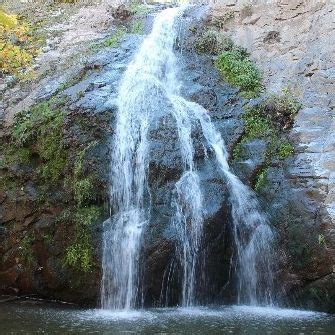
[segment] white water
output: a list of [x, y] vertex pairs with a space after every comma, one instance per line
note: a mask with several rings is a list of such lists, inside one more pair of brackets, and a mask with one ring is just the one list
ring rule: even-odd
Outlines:
[[[122, 80], [118, 98], [118, 114], [111, 163], [111, 200], [113, 217], [104, 226], [103, 269], [101, 300], [103, 309], [130, 309], [135, 307], [139, 281], [139, 262], [141, 242], [146, 226], [150, 219], [150, 194], [147, 183], [149, 157], [148, 128], [153, 124], [157, 114], [170, 113], [174, 116], [178, 132], [183, 168], [182, 177], [176, 182], [173, 204], [175, 211], [172, 223], [177, 230], [179, 239], [178, 248], [179, 261], [183, 268], [182, 289], [182, 306], [196, 306], [197, 267], [199, 252], [201, 248], [205, 210], [202, 199], [201, 187], [194, 156], [192, 129], [200, 126], [206, 141], [203, 145], [208, 147], [215, 154], [218, 166], [222, 173], [222, 177], [229, 185], [234, 235], [237, 253], [237, 274], [239, 281], [239, 302], [254, 304], [271, 304], [272, 281], [271, 260], [271, 248], [273, 236], [264, 216], [259, 212], [257, 201], [252, 193], [229, 169], [224, 141], [212, 124], [206, 110], [198, 104], [188, 101], [181, 97], [179, 91], [180, 84], [177, 78], [177, 63], [174, 51], [174, 44], [177, 34], [178, 19], [183, 12], [183, 8], [169, 8], [157, 15], [151, 34], [144, 41], [134, 60], [129, 66]], [[162, 110], [160, 101], [167, 100], [172, 107], [167, 110]]]
[[142, 235], [150, 215], [149, 195], [147, 184], [148, 156], [148, 128], [153, 118], [159, 109], [159, 97], [167, 94], [165, 92], [174, 81], [169, 78], [173, 73], [171, 55], [175, 38], [173, 34], [175, 19], [181, 9], [169, 9], [157, 15], [151, 34], [144, 41], [134, 60], [127, 69], [122, 80], [118, 97], [118, 113], [112, 152], [111, 171], [111, 201], [113, 216], [110, 222], [106, 222], [104, 227], [103, 264], [102, 263], [103, 273], [101, 295], [101, 304], [104, 309], [129, 309], [135, 306], [138, 291], [139, 271], [139, 255]]

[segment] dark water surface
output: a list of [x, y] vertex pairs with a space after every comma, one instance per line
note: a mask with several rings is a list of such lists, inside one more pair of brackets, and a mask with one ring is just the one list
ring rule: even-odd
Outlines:
[[36, 303], [22, 302], [0, 304], [0, 334], [128, 334], [188, 334], [193, 335], [197, 334], [206, 335], [216, 334], [277, 335], [297, 335], [320, 334], [335, 335], [335, 317], [327, 314], [287, 309], [235, 306], [215, 308], [175, 308], [143, 310], [127, 312], [112, 312], [97, 310], [82, 310]]

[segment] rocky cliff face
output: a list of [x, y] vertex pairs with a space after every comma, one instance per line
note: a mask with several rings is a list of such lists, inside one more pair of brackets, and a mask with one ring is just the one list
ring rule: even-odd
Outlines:
[[212, 3], [209, 15], [209, 21], [222, 22], [221, 31], [230, 36], [235, 43], [246, 48], [257, 65], [262, 70], [267, 92], [277, 92], [288, 86], [302, 103], [302, 108], [296, 116], [290, 135], [295, 143], [295, 154], [281, 169], [273, 165], [269, 171], [269, 183], [261, 193], [274, 223], [279, 230], [287, 259], [288, 269], [286, 283], [293, 287], [305, 287], [298, 296], [303, 296], [311, 306], [323, 305], [333, 309], [334, 305], [331, 300], [334, 295], [334, 217], [335, 202], [334, 173], [335, 169], [334, 106], [335, 101], [334, 76], [334, 45], [335, 17], [334, 4], [330, 1], [253, 1], [249, 3], [242, 1], [229, 1], [219, 0]]

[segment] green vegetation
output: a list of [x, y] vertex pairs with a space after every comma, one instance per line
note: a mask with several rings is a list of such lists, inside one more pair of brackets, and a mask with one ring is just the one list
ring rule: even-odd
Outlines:
[[130, 11], [133, 15], [140, 16], [147, 14], [149, 11], [150, 13], [150, 8], [144, 4], [143, 3], [141, 0], [134, 0], [130, 3], [129, 8]]
[[20, 257], [28, 264], [32, 263], [32, 262], [34, 258], [33, 253], [32, 246], [35, 240], [34, 236], [32, 235], [26, 235], [21, 241], [20, 243], [19, 250]]
[[120, 42], [127, 32], [127, 31], [125, 27], [121, 27], [109, 37], [101, 42], [96, 44], [93, 44], [91, 47], [92, 51], [96, 51], [102, 48], [111, 47], [116, 47]]
[[283, 160], [294, 154], [294, 146], [289, 140], [284, 138], [282, 131], [292, 126], [294, 115], [298, 112], [300, 105], [292, 95], [289, 90], [285, 90], [277, 95], [272, 95], [262, 103], [251, 108], [246, 108], [246, 112], [242, 117], [245, 122], [244, 134], [235, 146], [233, 150], [233, 159], [238, 159], [243, 154], [243, 145], [250, 140], [261, 139], [266, 142], [266, 149], [265, 162], [262, 170], [255, 177], [254, 187], [256, 191], [260, 191], [266, 184], [266, 179], [267, 169], [274, 160]]
[[294, 153], [294, 146], [289, 142], [285, 142], [281, 143], [278, 149], [278, 155], [280, 159], [284, 159], [290, 156]]
[[217, 68], [227, 81], [229, 83], [240, 88], [241, 90], [241, 94], [245, 97], [253, 97], [258, 96], [262, 89], [262, 80], [261, 73], [250, 59], [248, 54], [245, 49], [239, 48], [234, 48], [230, 51], [226, 51], [221, 53], [218, 58], [215, 64]]
[[93, 206], [77, 209], [73, 216], [67, 217], [67, 218], [75, 221], [76, 226], [75, 237], [73, 243], [66, 249], [65, 260], [65, 264], [66, 264], [80, 271], [87, 272], [91, 271], [93, 259], [92, 237], [90, 229], [90, 226], [98, 220], [101, 215], [101, 211], [99, 207]]
[[232, 50], [233, 46], [234, 46], [232, 40], [228, 37], [225, 36], [219, 32], [215, 30], [207, 30], [197, 39], [194, 45], [196, 52], [200, 54], [205, 53], [213, 55], [217, 55], [222, 52]]
[[63, 131], [64, 115], [62, 111], [56, 106], [54, 101], [48, 101], [37, 104], [28, 111], [18, 113], [15, 118], [11, 133], [14, 147], [11, 150], [14, 156], [8, 155], [9, 159], [16, 159], [22, 162], [27, 162], [33, 154], [37, 155], [41, 163], [38, 170], [38, 174], [43, 180], [54, 183], [60, 179], [67, 162], [67, 157], [63, 142]]
[[130, 32], [133, 34], [142, 34], [144, 29], [144, 25], [142, 21], [138, 20], [134, 22], [131, 28]]
[[97, 198], [96, 178], [92, 175], [86, 176], [84, 169], [84, 162], [88, 153], [98, 142], [94, 141], [90, 143], [77, 153], [73, 169], [73, 176], [65, 181], [65, 182], [73, 194], [73, 198], [75, 202], [73, 208], [64, 211], [59, 218], [59, 221], [75, 223], [76, 230], [73, 242], [69, 246], [66, 250], [64, 263], [80, 271], [87, 272], [91, 270], [93, 262], [91, 226], [101, 217], [102, 211], [100, 207], [93, 205]]
[[[245, 48], [235, 46], [232, 40], [227, 36], [216, 28], [214, 26], [198, 35], [193, 47], [198, 54], [205, 53], [216, 56], [218, 56], [215, 62], [215, 66], [228, 83], [232, 85], [240, 88], [241, 95], [247, 98], [255, 97], [259, 95], [262, 90], [262, 78], [261, 73], [254, 63], [250, 58], [250, 55]], [[193, 27], [190, 31], [197, 35], [198, 30]]]
[[38, 42], [34, 37], [28, 24], [28, 23], [18, 19], [16, 15], [10, 15], [1, 10], [0, 11], [0, 72], [8, 74], [15, 75], [21, 79], [28, 79], [34, 76], [33, 71], [26, 71], [33, 59], [39, 53], [39, 47]]
[[318, 237], [318, 241], [319, 245], [327, 247], [326, 246], [326, 239], [324, 235], [325, 234], [319, 234]]
[[235, 13], [232, 11], [227, 11], [220, 17], [215, 17], [213, 20], [213, 25], [220, 29], [224, 28], [225, 25], [230, 21], [235, 18]]
[[254, 189], [257, 193], [258, 192], [267, 184], [267, 169], [263, 169], [258, 173], [254, 187]]
[[109, 38], [102, 42], [101, 47], [113, 47], [117, 45], [119, 43], [126, 33], [126, 29], [124, 28], [120, 28]]

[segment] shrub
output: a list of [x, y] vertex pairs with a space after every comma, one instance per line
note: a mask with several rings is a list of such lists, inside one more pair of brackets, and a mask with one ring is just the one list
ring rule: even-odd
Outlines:
[[197, 53], [206, 53], [214, 55], [218, 55], [221, 52], [225, 51], [232, 50], [233, 46], [233, 44], [232, 40], [228, 37], [224, 36], [220, 33], [214, 30], [208, 30], [203, 33], [197, 40], [194, 45], [194, 47]]
[[234, 48], [233, 50], [224, 52], [220, 55], [215, 64], [217, 68], [227, 81], [229, 83], [240, 88], [243, 96], [248, 97], [252, 97], [257, 96], [260, 92], [262, 88], [262, 80], [261, 75], [259, 71], [252, 61], [249, 59], [248, 54], [245, 49], [238, 48]]
[[33, 58], [38, 53], [38, 49], [33, 38], [28, 25], [24, 22], [19, 21], [15, 15], [9, 15], [0, 9], [0, 70], [5, 73], [19, 76], [17, 77], [24, 78], [24, 72], [31, 63]]
[[271, 118], [274, 123], [280, 125], [281, 129], [286, 129], [290, 128], [293, 124], [294, 120], [294, 116], [298, 113], [302, 106], [298, 100], [294, 96], [290, 89], [287, 88], [283, 90], [278, 94], [274, 94], [270, 95], [268, 99], [262, 104], [262, 108]]
[[281, 143], [278, 149], [278, 155], [280, 159], [285, 159], [293, 154], [294, 150], [294, 149], [293, 145], [289, 142], [284, 142], [282, 143]]
[[227, 11], [220, 17], [215, 17], [212, 22], [214, 26], [215, 26], [221, 29], [230, 21], [235, 18], [235, 13], [232, 11]]

